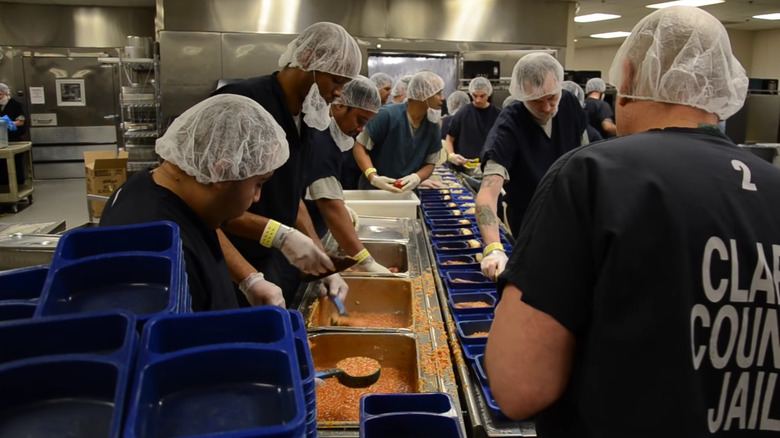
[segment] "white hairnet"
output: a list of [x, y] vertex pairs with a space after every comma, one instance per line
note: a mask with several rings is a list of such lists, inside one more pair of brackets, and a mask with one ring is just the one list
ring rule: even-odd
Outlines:
[[341, 96], [334, 99], [333, 104], [339, 104], [354, 108], [358, 108], [377, 113], [382, 105], [381, 99], [377, 88], [373, 81], [363, 76], [359, 76], [343, 86]]
[[279, 58], [279, 67], [283, 67], [289, 64], [290, 67], [297, 67], [305, 71], [318, 71], [344, 77], [353, 78], [359, 73], [362, 61], [360, 49], [355, 40], [340, 25], [328, 22], [319, 22], [310, 26], [300, 33], [293, 41], [289, 43], [286, 50]]
[[461, 108], [471, 103], [469, 96], [466, 92], [462, 91], [455, 91], [448, 96], [446, 101], [448, 113], [451, 115], [455, 115], [456, 112]]
[[[744, 104], [748, 81], [745, 71], [732, 53], [728, 35], [722, 24], [706, 11], [691, 7], [670, 7], [653, 12], [639, 22], [617, 52], [610, 70], [610, 82], [616, 85], [620, 96], [635, 99], [656, 101], [691, 106], [716, 114], [722, 121], [737, 112]], [[625, 66], [630, 66], [631, 77], [626, 76]]]
[[517, 62], [513, 70], [509, 90], [511, 95], [522, 101], [528, 101], [538, 99], [544, 96], [558, 94], [561, 88], [561, 83], [563, 80], [563, 67], [554, 57], [547, 53], [535, 52], [524, 56]]
[[502, 108], [505, 108], [512, 103], [512, 102], [517, 100], [518, 99], [511, 95], [506, 98], [505, 99], [502, 104]]
[[584, 106], [585, 94], [580, 85], [572, 81], [564, 81], [561, 83], [562, 89], [566, 90], [575, 95], [575, 96], [579, 101], [582, 106]]
[[4, 83], [0, 83], [0, 92], [4, 93], [5, 94], [9, 93], [10, 91], [9, 87]]
[[396, 96], [406, 96], [409, 83], [413, 76], [411, 75], [405, 75], [398, 79], [394, 85], [391, 92], [391, 96], [395, 97]]
[[472, 94], [477, 91], [481, 91], [486, 92], [487, 96], [491, 96], [493, 92], [493, 88], [491, 82], [487, 79], [483, 77], [477, 77], [472, 79], [469, 85], [469, 94]]
[[393, 80], [391, 76], [385, 73], [379, 72], [371, 76], [370, 79], [375, 85], [377, 89], [382, 88], [393, 85]]
[[195, 105], [176, 118], [163, 136], [157, 140], [155, 150], [162, 158], [178, 167], [202, 184], [225, 181], [238, 181], [265, 174], [280, 167], [289, 157], [289, 149], [285, 132], [268, 112], [255, 101], [243, 96], [231, 94], [221, 94], [209, 98]]
[[407, 98], [419, 101], [424, 101], [442, 91], [444, 87], [444, 80], [434, 72], [430, 71], [421, 71], [413, 76], [409, 84], [407, 91]]
[[602, 93], [606, 91], [606, 83], [600, 78], [592, 78], [587, 81], [586, 85], [585, 94], [589, 94], [592, 92], [600, 92]]

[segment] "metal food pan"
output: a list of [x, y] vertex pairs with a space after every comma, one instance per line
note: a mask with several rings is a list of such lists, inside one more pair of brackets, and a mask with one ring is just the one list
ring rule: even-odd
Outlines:
[[[362, 243], [377, 263], [389, 269], [394, 268], [397, 270], [396, 275], [403, 276], [409, 276], [410, 267], [408, 251], [406, 243], [394, 241], [373, 241], [363, 240]], [[373, 274], [349, 270], [342, 273], [345, 276], [370, 276]]]
[[369, 240], [398, 240], [409, 241], [409, 228], [408, 219], [404, 218], [383, 217], [369, 216], [360, 216], [359, 220], [359, 224], [357, 232], [359, 238]]

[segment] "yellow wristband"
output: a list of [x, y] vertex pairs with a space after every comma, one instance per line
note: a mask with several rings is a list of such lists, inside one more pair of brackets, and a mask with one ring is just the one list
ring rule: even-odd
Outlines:
[[503, 246], [500, 242], [495, 242], [490, 244], [486, 247], [485, 248], [482, 255], [486, 256], [491, 252], [495, 250], [501, 250], [499, 251], [505, 252], [505, 250]]
[[371, 256], [367, 249], [364, 248], [364, 249], [359, 252], [354, 256], [352, 257], [359, 263], [361, 263]]
[[377, 173], [377, 169], [372, 167], [365, 170], [364, 174], [367, 179], [369, 178], [370, 174], [375, 173]]
[[265, 247], [271, 248], [275, 237], [279, 229], [281, 224], [274, 220], [269, 220], [269, 221], [264, 230], [260, 240], [260, 244]]

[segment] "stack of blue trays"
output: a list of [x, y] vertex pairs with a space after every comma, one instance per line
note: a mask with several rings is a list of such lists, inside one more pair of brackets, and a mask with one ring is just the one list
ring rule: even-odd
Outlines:
[[316, 407], [307, 408], [303, 391], [303, 380], [313, 386], [312, 363], [301, 366], [298, 357], [308, 349], [308, 344], [296, 343], [302, 334], [294, 333], [290, 313], [274, 305], [254, 308], [183, 315], [161, 315], [151, 318], [144, 327], [124, 433], [124, 437], [181, 437], [217, 434], [222, 438], [253, 437], [300, 437], [307, 433], [307, 413], [309, 409], [316, 412]]
[[42, 316], [92, 312], [118, 308], [128, 310], [137, 316], [140, 325], [155, 314], [190, 313], [191, 300], [188, 290], [185, 267], [178, 226], [171, 222], [155, 222], [128, 226], [75, 229], [65, 234], [59, 241], [35, 314]]
[[360, 401], [360, 438], [426, 437], [457, 438], [463, 437], [453, 399], [449, 394], [441, 393], [417, 393], [413, 394], [369, 394], [362, 397]]
[[49, 268], [45, 265], [0, 272], [0, 322], [13, 320], [30, 318], [34, 315]]
[[115, 311], [91, 314], [19, 320], [0, 324], [0, 431], [0, 437], [46, 438], [50, 437], [115, 438], [120, 437], [127, 388], [132, 376], [132, 365], [138, 342], [135, 317], [128, 312]]

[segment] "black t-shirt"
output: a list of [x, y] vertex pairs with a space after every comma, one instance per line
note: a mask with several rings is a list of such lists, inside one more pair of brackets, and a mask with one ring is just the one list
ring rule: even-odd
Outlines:
[[[314, 130], [308, 127], [303, 120], [302, 112], [300, 136], [294, 119], [286, 102], [284, 93], [277, 79], [277, 71], [271, 75], [254, 78], [227, 85], [215, 91], [212, 95], [228, 93], [249, 97], [257, 102], [274, 117], [276, 121], [285, 131], [290, 153], [289, 159], [275, 171], [271, 179], [264, 184], [260, 200], [249, 208], [249, 212], [275, 220], [289, 226], [293, 226], [297, 218], [300, 201], [305, 193], [307, 173], [311, 165], [311, 134]], [[270, 259], [273, 254], [272, 249], [265, 248], [256, 241], [228, 234], [231, 241], [239, 251], [256, 269], [269, 274], [269, 281], [277, 282], [270, 270]]]
[[[313, 149], [313, 165], [308, 175], [307, 187], [316, 181], [324, 178], [333, 177], [338, 180], [342, 172], [342, 166], [343, 154], [336, 144], [331, 135], [329, 130], [315, 132], [312, 137]], [[315, 201], [305, 201], [306, 206], [318, 236], [323, 237], [327, 232], [327, 225], [317, 206]], [[350, 153], [353, 151], [346, 151]]]
[[[17, 117], [25, 115], [24, 108], [21, 102], [11, 97], [6, 105], [0, 112], [0, 117], [7, 115], [12, 121], [15, 121]], [[29, 121], [25, 121], [25, 124], [14, 131], [8, 131], [8, 141], [13, 142], [17, 142], [22, 141], [22, 135], [26, 132]]]
[[108, 199], [100, 220], [100, 226], [126, 225], [162, 221], [170, 221], [178, 224], [185, 263], [190, 295], [192, 296], [192, 309], [196, 311], [233, 309], [239, 307], [236, 297], [232, 280], [215, 230], [209, 228], [191, 208], [178, 196], [166, 188], [158, 185], [153, 181], [149, 169], [138, 172]]
[[[448, 135], [453, 116], [448, 116], [441, 119], [441, 136], [442, 140], [446, 140], [446, 136]], [[443, 107], [446, 106], [445, 104]]]
[[463, 107], [453, 116], [449, 126], [448, 135], [454, 137], [454, 152], [459, 154], [468, 159], [479, 158], [483, 146], [490, 130], [493, 126], [501, 111], [501, 109], [493, 105], [483, 109], [478, 109], [473, 103]]
[[597, 130], [604, 139], [612, 137], [613, 135], [608, 133], [603, 129], [602, 124], [603, 121], [608, 119], [614, 121], [614, 115], [612, 109], [608, 103], [602, 100], [589, 97], [585, 99], [585, 110], [588, 115], [588, 123]]
[[576, 349], [570, 383], [560, 400], [536, 417], [539, 437], [654, 437], [663, 434], [682, 437], [776, 437], [780, 418], [780, 390], [776, 383], [780, 361], [780, 333], [777, 320], [777, 283], [780, 277], [780, 169], [735, 146], [727, 137], [713, 130], [669, 129], [616, 138], [574, 150], [558, 160], [541, 182], [506, 269], [499, 279], [499, 291], [509, 282], [521, 289], [524, 302], [554, 318], [576, 336]]
[[484, 167], [488, 160], [493, 160], [507, 169], [510, 179], [505, 185], [508, 218], [511, 231], [514, 236], [518, 235], [523, 216], [541, 178], [552, 164], [564, 153], [581, 145], [582, 137], [587, 125], [586, 116], [577, 98], [567, 91], [563, 90], [557, 115], [552, 120], [552, 136], [548, 137], [541, 126], [533, 120], [532, 116], [521, 102], [510, 105], [501, 112], [489, 134], [482, 151], [481, 162]]

